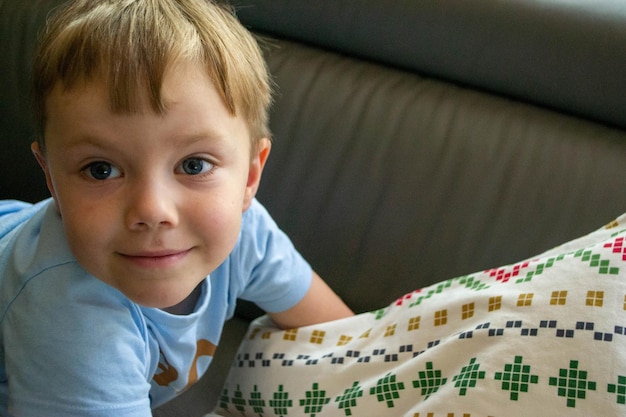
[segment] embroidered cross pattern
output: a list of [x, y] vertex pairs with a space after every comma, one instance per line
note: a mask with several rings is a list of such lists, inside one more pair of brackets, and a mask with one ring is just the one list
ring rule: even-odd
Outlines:
[[288, 413], [288, 408], [291, 408], [293, 405], [293, 401], [289, 398], [289, 394], [286, 392], [284, 392], [284, 385], [280, 384], [277, 391], [273, 393], [273, 398], [269, 402], [270, 407], [272, 407], [275, 414], [279, 416], [286, 416]]
[[394, 408], [394, 400], [399, 399], [401, 390], [404, 390], [404, 383], [400, 382], [396, 382], [396, 376], [388, 372], [383, 378], [379, 379], [376, 386], [370, 389], [370, 395], [376, 395], [379, 402], [386, 402], [388, 408]]
[[458, 395], [465, 396], [469, 388], [474, 388], [479, 380], [485, 378], [485, 371], [479, 371], [480, 365], [476, 362], [476, 358], [472, 358], [467, 365], [462, 368], [460, 373], [453, 377], [453, 382], [455, 382], [455, 387], [460, 389]]
[[231, 401], [235, 406], [235, 408], [239, 411], [243, 413], [245, 409], [246, 402], [243, 396], [243, 392], [241, 390], [239, 385], [237, 385], [237, 387], [232, 398], [231, 397]]
[[520, 393], [524, 393], [528, 392], [530, 384], [538, 384], [538, 376], [530, 373], [531, 366], [523, 364], [523, 356], [515, 356], [513, 364], [506, 364], [503, 372], [498, 372], [494, 375], [496, 380], [502, 381], [501, 388], [505, 391], [510, 391], [510, 399], [513, 401], [517, 401]]
[[265, 401], [262, 399], [262, 395], [261, 394], [258, 390], [257, 385], [254, 385], [253, 391], [250, 394], [250, 399], [248, 400], [248, 404], [252, 407], [253, 411], [257, 413], [263, 413], [265, 405]]
[[608, 248], [612, 249], [612, 253], [616, 253], [617, 254], [621, 253], [622, 255], [622, 260], [626, 262], [626, 244], [625, 242], [626, 238], [622, 237], [618, 237], [613, 243], [608, 243], [604, 245], [604, 248]]
[[518, 276], [521, 270], [529, 267], [530, 261], [526, 261], [519, 264], [513, 265], [512, 269], [507, 267], [491, 269], [486, 271], [490, 277], [495, 277], [496, 280], [504, 283], [509, 282], [510, 278]]
[[434, 286], [434, 288], [428, 291], [427, 291], [426, 295], [422, 295], [418, 296], [417, 300], [409, 305], [409, 307], [414, 307], [420, 305], [422, 301], [426, 300], [430, 298], [434, 295], [443, 293], [445, 289], [450, 288], [454, 280], [448, 280]]
[[418, 373], [420, 379], [412, 381], [412, 383], [414, 388], [421, 388], [421, 395], [426, 397], [423, 399], [428, 399], [429, 396], [437, 392], [439, 388], [447, 382], [447, 378], [442, 377], [442, 371], [438, 369], [436, 371], [433, 367], [433, 362], [427, 362], [425, 370]]
[[579, 250], [573, 255], [576, 257], [580, 257], [582, 262], [588, 263], [591, 268], [596, 268], [600, 274], [604, 274], [617, 275], [619, 272], [619, 268], [610, 265], [610, 260], [606, 259], [602, 259], [601, 254], [595, 254], [590, 250]]
[[339, 410], [344, 410], [345, 416], [351, 416], [352, 414], [351, 409], [357, 407], [357, 399], [363, 396], [363, 389], [359, 386], [359, 382], [355, 381], [351, 387], [346, 389], [342, 395], [336, 397], [335, 402], [337, 402]]
[[299, 400], [300, 406], [304, 408], [304, 412], [311, 417], [315, 417], [316, 414], [320, 412], [325, 405], [329, 403], [331, 399], [328, 397], [326, 397], [326, 390], [319, 390], [319, 384], [314, 382], [311, 389], [305, 393], [305, 398]]
[[585, 399], [586, 397], [587, 390], [596, 390], [596, 381], [588, 381], [588, 376], [587, 371], [579, 369], [579, 364], [577, 360], [571, 360], [569, 364], [569, 368], [560, 368], [558, 377], [550, 377], [549, 382], [550, 386], [556, 386], [558, 395], [566, 398], [567, 403], [567, 407], [575, 407], [577, 399]]
[[[395, 402], [401, 398], [401, 392], [405, 390], [404, 381], [399, 381], [396, 374], [389, 372], [366, 391], [359, 381], [355, 381], [334, 398], [334, 402], [339, 410], [343, 410], [345, 416], [359, 415], [353, 412], [366, 392], [389, 409], [396, 407]], [[282, 383], [273, 394], [271, 400], [265, 401], [255, 384], [246, 402], [239, 384], [231, 397], [228, 396], [228, 390], [224, 389], [220, 398], [220, 407], [228, 410], [228, 403], [232, 404], [237, 411], [245, 415], [247, 407], [254, 411], [255, 415], [263, 415], [268, 404], [276, 416], [287, 416], [294, 404]], [[577, 400], [587, 399], [587, 391], [595, 391], [597, 387], [596, 381], [589, 380], [587, 371], [580, 369], [578, 360], [571, 359], [568, 368], [558, 368], [558, 376], [550, 377], [548, 383], [557, 388], [557, 395], [566, 398], [567, 407], [575, 408]], [[517, 354], [511, 363], [505, 363], [503, 370], [493, 373], [493, 379], [500, 382], [501, 390], [509, 392], [509, 401], [519, 401], [520, 394], [529, 393], [531, 385], [540, 383], [539, 376], [531, 372], [531, 365], [524, 362], [523, 356]], [[418, 379], [412, 380], [411, 384], [414, 389], [418, 389], [425, 400], [434, 395], [448, 383], [448, 378], [429, 360], [424, 370], [418, 372]], [[467, 396], [469, 388], [475, 388], [480, 381], [487, 379], [487, 373], [481, 370], [476, 358], [472, 358], [452, 380], [455, 389], [459, 389], [459, 396]], [[317, 381], [305, 393], [305, 397], [299, 400], [300, 407], [308, 417], [314, 417], [330, 404], [332, 399]], [[616, 403], [626, 405], [626, 376], [619, 375], [616, 382], [607, 384], [607, 393], [616, 394]]]
[[467, 289], [479, 291], [490, 287], [487, 283], [481, 281], [474, 276], [469, 275], [458, 278], [460, 284], [464, 285]]
[[[284, 353], [273, 353], [271, 357], [266, 357], [263, 352], [238, 354], [233, 366], [241, 368], [270, 367], [274, 364], [283, 367], [293, 367], [296, 361], [302, 361], [308, 365], [316, 365], [321, 364], [322, 360], [333, 365], [341, 365], [355, 361], [363, 363], [369, 363], [374, 359], [379, 358], [385, 362], [398, 362], [403, 354], [410, 354], [413, 358], [426, 351], [415, 349], [413, 344], [399, 345], [396, 351], [383, 348], [375, 348], [368, 352], [348, 349], [344, 352], [338, 350], [322, 356], [298, 355], [294, 358], [287, 358]], [[476, 332], [487, 331], [488, 337], [503, 337], [507, 331], [516, 330], [519, 336], [530, 337], [536, 337], [542, 329], [551, 330], [556, 338], [574, 339], [579, 334], [589, 333], [596, 342], [612, 342], [615, 335], [626, 335], [626, 326], [613, 326], [612, 331], [604, 331], [597, 330], [594, 322], [577, 321], [573, 327], [561, 327], [558, 320], [546, 320], [539, 321], [539, 327], [524, 327], [522, 320], [507, 320], [503, 327], [495, 327], [489, 322], [480, 324], [469, 330], [460, 332], [455, 335], [460, 339], [472, 339]], [[435, 340], [427, 343], [426, 350], [435, 347], [439, 344], [441, 340]], [[348, 345], [344, 343], [340, 346]]]
[[626, 402], [626, 376], [619, 375], [616, 384], [608, 384], [607, 389], [609, 393], [613, 393], [617, 395], [616, 403], [624, 405]]

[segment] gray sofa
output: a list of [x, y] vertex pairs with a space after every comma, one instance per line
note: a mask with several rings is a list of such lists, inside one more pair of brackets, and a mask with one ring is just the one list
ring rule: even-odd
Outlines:
[[[626, 10], [623, 0], [564, 2], [549, 0], [406, 1], [392, 0], [237, 0], [235, 4], [242, 22], [261, 36], [277, 87], [271, 125], [275, 143], [258, 197], [318, 272], [358, 312], [383, 307], [405, 292], [448, 278], [520, 260], [595, 229], [626, 211]], [[28, 68], [36, 33], [47, 13], [59, 0], [0, 0], [0, 197], [34, 201], [47, 196], [43, 179], [28, 149], [32, 137], [28, 99]], [[259, 313], [252, 305], [242, 305], [235, 318], [229, 322], [210, 372], [181, 397], [155, 411], [156, 416], [198, 416], [212, 408], [239, 341], [249, 321]]]

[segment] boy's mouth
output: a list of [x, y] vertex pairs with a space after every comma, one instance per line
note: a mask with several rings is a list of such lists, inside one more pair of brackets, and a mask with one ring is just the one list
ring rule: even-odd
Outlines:
[[135, 253], [118, 253], [122, 258], [137, 266], [144, 268], [165, 268], [175, 266], [185, 258], [191, 251], [191, 249], [186, 249], [182, 250], [170, 250], [148, 251], [143, 251]]

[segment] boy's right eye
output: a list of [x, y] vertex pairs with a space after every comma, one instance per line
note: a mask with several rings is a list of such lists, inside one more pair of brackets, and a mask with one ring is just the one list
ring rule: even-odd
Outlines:
[[101, 161], [98, 161], [91, 163], [82, 170], [89, 178], [100, 181], [118, 177], [122, 175], [117, 167], [107, 162]]

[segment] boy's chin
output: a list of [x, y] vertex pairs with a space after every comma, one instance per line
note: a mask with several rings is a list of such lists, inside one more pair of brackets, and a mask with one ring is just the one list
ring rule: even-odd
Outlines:
[[144, 307], [160, 309], [173, 314], [189, 314], [193, 312], [200, 295], [201, 289], [201, 283], [198, 283], [195, 287], [181, 288], [184, 285], [178, 285], [173, 288], [166, 288], [154, 289], [151, 291], [134, 292], [125, 291], [125, 289], [118, 288], [124, 295], [132, 301]]

